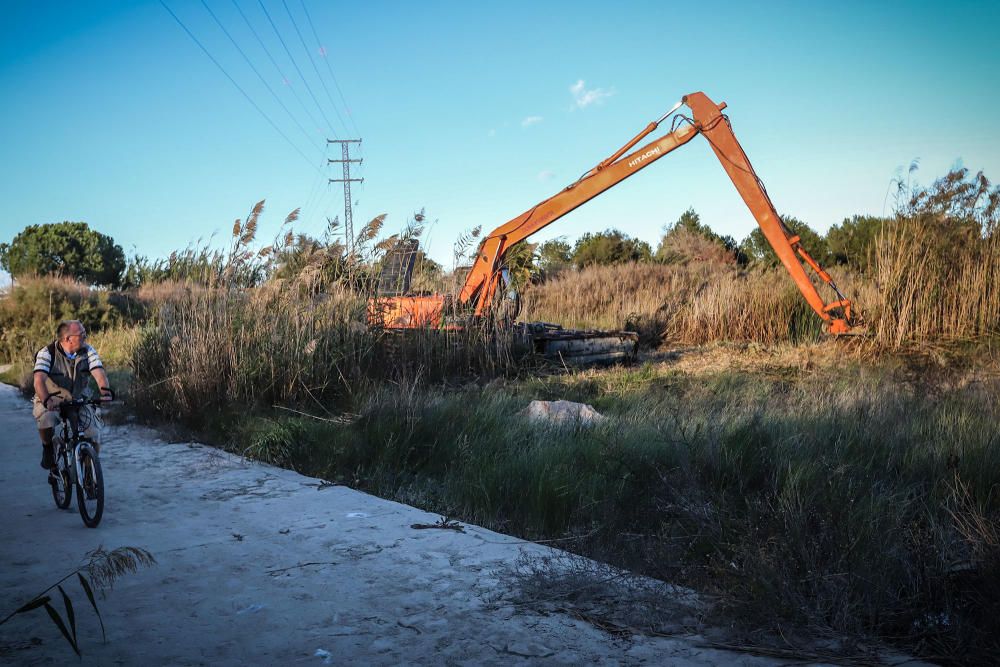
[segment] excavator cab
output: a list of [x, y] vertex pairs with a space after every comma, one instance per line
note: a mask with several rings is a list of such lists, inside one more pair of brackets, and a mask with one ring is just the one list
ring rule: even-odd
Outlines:
[[410, 294], [414, 267], [420, 242], [416, 239], [402, 239], [387, 253], [383, 261], [376, 286], [376, 294], [380, 297], [398, 297]]

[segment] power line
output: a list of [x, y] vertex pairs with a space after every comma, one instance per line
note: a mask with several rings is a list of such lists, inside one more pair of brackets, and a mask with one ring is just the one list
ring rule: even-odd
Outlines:
[[319, 110], [329, 129], [336, 134], [332, 125], [326, 115], [313, 92], [311, 87], [301, 71], [274, 22], [263, 3], [262, 0], [258, 0], [258, 2], [288, 56], [313, 100]]
[[[305, 201], [302, 206], [303, 213], [302, 220], [315, 222], [316, 216], [314, 210], [321, 213], [329, 207], [329, 202], [324, 201], [326, 193], [323, 186], [328, 186], [328, 182], [318, 174], [311, 187]], [[261, 47], [279, 74], [287, 83], [288, 79], [284, 75], [280, 67], [247, 17], [235, 0], [231, 0]], [[294, 95], [314, 124], [318, 126], [311, 113], [310, 114], [293, 88], [291, 88]]]
[[[324, 51], [323, 59], [333, 81], [345, 109], [345, 111], [358, 137], [362, 135], [356, 123], [340, 87], [337, 79], [334, 74], [328, 58]], [[312, 32], [319, 48], [324, 49], [319, 38], [310, 14], [304, 0], [300, 0]]]
[[326, 230], [329, 226], [329, 219], [335, 217], [339, 219], [339, 215], [329, 213], [333, 210], [334, 204], [337, 198], [337, 194], [327, 181], [324, 188], [320, 190], [320, 197], [315, 207], [319, 224]]
[[307, 141], [321, 152], [324, 151], [319, 145], [315, 143], [303, 126], [282, 101], [257, 69], [244, 51], [221, 22], [216, 15], [205, 1], [201, 0], [202, 4], [212, 17], [230, 41], [242, 56], [251, 69], [257, 76], [281, 107], [288, 115], [306, 137]]
[[326, 178], [321, 178], [322, 174], [318, 174], [313, 183], [305, 202], [302, 207], [304, 212], [304, 217], [309, 218], [313, 218], [313, 208], [320, 209], [326, 208], [322, 205], [323, 191], [323, 186], [327, 186]]
[[324, 90], [330, 103], [336, 114], [345, 132], [347, 131], [347, 127], [342, 118], [335, 102], [334, 102], [323, 78], [320, 74], [314, 58], [309, 48], [306, 46], [305, 41], [291, 12], [286, 1], [282, 0], [283, 7], [284, 6], [302, 46], [307, 55], [316, 75]]
[[296, 89], [292, 86], [290, 81], [284, 74], [282, 70], [270, 52], [248, 18], [239, 5], [236, 0], [232, 0], [234, 5], [255, 38], [281, 78], [293, 95], [314, 126], [319, 128], [320, 124], [312, 114], [298, 95]]
[[314, 164], [285, 134], [233, 78], [211, 54], [206, 48], [169, 7], [163, 0], [159, 0], [160, 3], [206, 55], [241, 93], [247, 100], [284, 140], [309, 163], [312, 168], [319, 171], [319, 167]]

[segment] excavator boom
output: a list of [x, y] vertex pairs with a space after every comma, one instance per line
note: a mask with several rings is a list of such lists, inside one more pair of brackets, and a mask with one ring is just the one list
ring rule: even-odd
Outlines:
[[[851, 333], [852, 327], [852, 303], [842, 295], [830, 277], [804, 249], [799, 239], [786, 228], [722, 112], [726, 107], [726, 103], [716, 104], [702, 92], [686, 95], [681, 102], [659, 119], [651, 123], [625, 145], [569, 186], [492, 231], [483, 240], [457, 299], [459, 303], [471, 308], [476, 316], [485, 316], [492, 305], [501, 283], [504, 258], [509, 249], [573, 210], [700, 135], [707, 140], [785, 268], [811, 307], [826, 323], [828, 331], [835, 334]], [[387, 326], [413, 327], [439, 323], [445, 299], [437, 295], [426, 297], [399, 297], [382, 304], [383, 318]], [[691, 118], [681, 116], [682, 123], [669, 133], [629, 153], [632, 148], [658, 128], [682, 103], [691, 110]], [[828, 303], [821, 297], [803, 266], [803, 261], [836, 293], [837, 299]]]

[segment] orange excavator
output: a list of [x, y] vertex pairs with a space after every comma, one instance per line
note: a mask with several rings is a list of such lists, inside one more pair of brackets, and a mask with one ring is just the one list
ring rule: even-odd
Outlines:
[[[754, 217], [771, 246], [810, 306], [825, 323], [825, 330], [835, 335], [852, 333], [855, 328], [851, 301], [844, 297], [829, 275], [803, 248], [799, 238], [785, 226], [732, 130], [728, 116], [722, 113], [727, 105], [715, 103], [700, 91], [688, 95], [659, 119], [650, 123], [636, 136], [569, 186], [492, 231], [482, 240], [458, 297], [443, 294], [407, 295], [410, 269], [396, 265], [394, 277], [398, 285], [401, 274], [403, 287], [390, 297], [385, 289], [372, 306], [372, 314], [386, 329], [409, 329], [427, 327], [449, 327], [450, 313], [481, 318], [489, 317], [505, 300], [508, 282], [504, 259], [510, 248], [701, 134], [707, 140]], [[625, 349], [618, 357], [634, 355], [636, 336], [627, 332], [562, 332], [552, 325], [540, 325], [532, 330], [542, 352], [564, 354], [572, 349], [573, 341], [583, 341], [583, 356], [593, 356], [602, 342], [618, 340]], [[803, 266], [803, 262], [835, 293], [836, 298], [828, 303], [820, 295]], [[672, 116], [671, 132], [635, 150], [628, 152]], [[690, 108], [690, 117], [676, 112], [683, 104]]]

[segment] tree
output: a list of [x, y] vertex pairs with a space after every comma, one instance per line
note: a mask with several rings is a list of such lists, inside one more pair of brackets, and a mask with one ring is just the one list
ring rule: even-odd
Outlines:
[[504, 266], [507, 270], [512, 286], [517, 290], [523, 290], [531, 279], [537, 245], [522, 241], [509, 248], [503, 258]]
[[[818, 262], [822, 265], [829, 263], [829, 250], [825, 240], [805, 223], [793, 217], [782, 215], [781, 220], [791, 233], [800, 237], [803, 248]], [[747, 258], [749, 262], [769, 266], [776, 266], [781, 263], [776, 254], [759, 227], [740, 243], [739, 249]]]
[[14, 278], [29, 275], [52, 275], [72, 278], [88, 284], [119, 287], [126, 264], [125, 256], [121, 246], [116, 245], [111, 237], [90, 229], [86, 222], [65, 222], [27, 226], [8, 244], [0, 244], [0, 267], [7, 270]]
[[700, 217], [692, 208], [688, 208], [676, 222], [665, 227], [655, 255], [656, 260], [663, 263], [685, 263], [692, 260], [698, 260], [729, 264], [738, 262], [738, 248], [736, 243], [731, 237], [718, 235], [707, 225], [700, 223]]
[[826, 234], [826, 240], [831, 260], [839, 264], [845, 264], [854, 268], [863, 270], [868, 268], [870, 257], [870, 252], [878, 234], [888, 225], [893, 223], [892, 219], [873, 216], [856, 215], [844, 220], [841, 224], [832, 226]]
[[571, 265], [572, 259], [572, 248], [562, 237], [543, 242], [536, 250], [536, 267], [543, 276], [553, 276]]
[[572, 257], [573, 263], [579, 268], [591, 265], [606, 265], [622, 263], [633, 261], [649, 261], [652, 257], [652, 251], [650, 245], [644, 241], [631, 238], [619, 231], [611, 229], [596, 234], [586, 233], [575, 244]]

